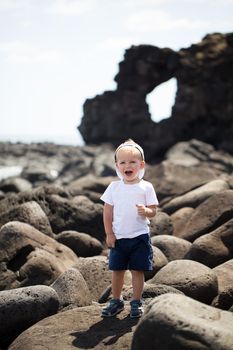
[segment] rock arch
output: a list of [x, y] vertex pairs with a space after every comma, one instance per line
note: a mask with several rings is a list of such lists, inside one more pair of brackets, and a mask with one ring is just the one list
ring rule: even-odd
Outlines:
[[[199, 43], [176, 52], [168, 48], [160, 48], [149, 45], [132, 46], [125, 53], [124, 59], [119, 65], [119, 71], [115, 78], [118, 88], [114, 91], [106, 91], [92, 99], [87, 99], [84, 104], [84, 114], [79, 129], [84, 139], [87, 144], [110, 143], [115, 146], [124, 140], [130, 137], [134, 139], [144, 147], [147, 153], [149, 162], [161, 159], [168, 148], [177, 142], [195, 138], [211, 144], [226, 151], [233, 152], [233, 141], [232, 137], [233, 127], [232, 115], [233, 114], [233, 33], [228, 34], [215, 33], [207, 36]], [[178, 80], [177, 94], [171, 117], [158, 123], [152, 122], [145, 96], [152, 91], [155, 87], [174, 77]]]
[[167, 81], [161, 84], [154, 89], [151, 93], [147, 94], [146, 99], [147, 104], [148, 104], [151, 117], [154, 122], [158, 122], [164, 119], [170, 118], [172, 113], [172, 109], [174, 105], [177, 91], [177, 80], [176, 78], [172, 78]]

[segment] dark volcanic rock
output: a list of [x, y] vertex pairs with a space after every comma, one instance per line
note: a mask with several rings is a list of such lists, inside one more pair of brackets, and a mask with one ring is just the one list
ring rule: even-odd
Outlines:
[[34, 286], [5, 291], [0, 291], [0, 346], [5, 346], [10, 344], [16, 336], [26, 329], [40, 320], [57, 312], [59, 305], [58, 294], [49, 286], [38, 285]]
[[187, 240], [192, 241], [204, 234], [209, 233], [233, 218], [233, 190], [226, 190], [212, 196], [198, 206], [186, 224], [183, 230], [183, 238]]
[[44, 284], [49, 285], [62, 273], [73, 265], [78, 262], [78, 258], [72, 250], [66, 246], [57, 242], [53, 239], [42, 233], [33, 227], [25, 223], [19, 222], [9, 222], [1, 227], [0, 234], [0, 290], [15, 288], [39, 284]]
[[185, 256], [189, 251], [192, 245], [190, 242], [181, 238], [172, 236], [170, 235], [159, 235], [152, 237], [151, 241], [153, 245], [161, 250], [168, 260], [169, 261], [180, 259], [184, 258]]
[[50, 222], [54, 232], [58, 233], [62, 231], [71, 230], [79, 231], [90, 234], [101, 241], [105, 240], [105, 236], [104, 232], [102, 216], [102, 205], [93, 203], [89, 205], [84, 205], [82, 206], [78, 205], [73, 201], [69, 199], [64, 198], [58, 195], [52, 195], [47, 198], [47, 202], [49, 210], [48, 215]]
[[138, 321], [137, 319], [129, 319], [128, 315], [129, 311], [129, 303], [126, 307], [125, 310], [116, 317], [104, 319], [100, 317], [101, 307], [97, 304], [89, 306], [81, 307], [66, 311], [46, 318], [24, 332], [10, 345], [9, 350], [40, 350], [44, 349], [53, 350], [81, 350], [85, 349], [102, 350], [104, 349], [109, 350], [130, 349], [130, 345], [132, 340], [133, 332]]
[[135, 331], [131, 349], [134, 350], [151, 349], [162, 350], [221, 350], [233, 350], [233, 337], [232, 333], [233, 321], [233, 315], [229, 312], [223, 311], [203, 304], [185, 296], [177, 294], [164, 294], [154, 299], [148, 307], [147, 311], [144, 316], [140, 321]]
[[212, 269], [213, 272], [217, 275], [218, 283], [219, 294], [220, 294], [226, 290], [228, 290], [232, 287], [233, 283], [233, 276], [232, 272], [233, 266], [233, 259], [229, 260], [220, 265], [219, 265]]
[[14, 194], [0, 201], [0, 212], [5, 213], [11, 208], [17, 207], [19, 204], [31, 201], [37, 202], [47, 216], [53, 232], [56, 233], [67, 230], [75, 230], [90, 234], [102, 241], [105, 239], [102, 215], [102, 205], [93, 203], [92, 201], [83, 201], [81, 205], [80, 202], [74, 200], [70, 193], [60, 186], [54, 185], [44, 185], [29, 191], [22, 192], [18, 194]]
[[19, 221], [27, 223], [34, 227], [43, 233], [49, 236], [53, 237], [53, 233], [48, 219], [46, 215], [42, 209], [37, 202], [33, 201], [29, 201], [31, 202], [26, 202], [19, 205], [14, 206], [10, 207], [9, 208], [6, 212], [1, 212], [0, 217], [0, 227], [4, 224], [11, 221]]
[[[160, 284], [149, 284], [145, 283], [144, 286], [142, 295], [145, 305], [148, 305], [151, 301], [151, 300], [160, 295], [168, 293], [184, 294], [183, 292], [171, 286]], [[133, 291], [132, 286], [127, 286], [122, 294], [123, 294], [123, 299], [126, 300], [132, 300], [133, 296]], [[144, 309], [146, 308], [145, 306]]]
[[183, 195], [179, 196], [178, 196], [166, 204], [164, 205], [163, 210], [164, 210], [168, 213], [172, 213], [181, 208], [186, 207], [191, 207], [195, 208], [196, 207], [203, 202], [208, 198], [217, 193], [220, 193], [221, 191], [229, 189], [229, 185], [223, 180], [219, 179], [210, 182], [191, 191]]
[[[133, 46], [126, 51], [124, 59], [119, 66], [119, 72], [115, 78], [117, 85], [116, 91], [108, 91], [91, 99], [86, 100], [84, 107], [84, 115], [79, 129], [86, 143], [96, 144], [105, 142], [116, 145], [129, 137], [133, 138], [143, 146], [149, 159], [161, 158], [166, 150], [179, 141], [195, 138], [204, 141], [229, 152], [233, 151], [232, 135], [233, 131], [232, 117], [233, 109], [233, 77], [232, 73], [233, 61], [233, 33], [227, 34], [214, 33], [203, 38], [201, 42], [176, 52], [166, 48], [162, 49], [149, 45]], [[172, 110], [171, 118], [156, 123], [151, 120], [145, 97], [156, 87], [171, 78], [176, 78], [178, 87], [175, 104]]]
[[218, 290], [218, 285], [217, 274], [212, 270], [204, 265], [194, 261], [189, 261], [184, 259], [182, 260], [177, 260], [169, 262], [166, 266], [159, 270], [151, 280], [147, 281], [147, 283], [152, 283], [165, 284], [176, 288], [182, 291], [186, 295], [204, 303], [211, 303], [213, 299], [217, 296]]
[[75, 252], [77, 256], [84, 257], [99, 255], [102, 252], [103, 248], [102, 244], [95, 238], [94, 238], [87, 234], [78, 232], [76, 231], [64, 231], [62, 232], [56, 236], [56, 240], [61, 243], [68, 246], [70, 248]]
[[182, 232], [184, 227], [186, 223], [190, 218], [194, 211], [194, 208], [186, 207], [184, 207], [174, 212], [171, 216], [172, 223], [173, 227], [173, 235], [178, 237], [182, 238]]
[[215, 230], [207, 234], [205, 234], [195, 240], [192, 245], [186, 257], [187, 258], [200, 262], [203, 264], [212, 268], [221, 264], [228, 260], [231, 260], [233, 257], [233, 218], [224, 224], [219, 227]]
[[150, 279], [164, 266], [168, 263], [168, 260], [164, 253], [158, 248], [152, 245], [153, 255], [153, 269], [150, 271], [144, 271], [145, 279], [146, 280]]
[[211, 305], [217, 308], [224, 309], [222, 310], [227, 310], [231, 308], [233, 305], [233, 286], [230, 286], [218, 294], [218, 296], [213, 300]]
[[156, 235], [160, 235], [165, 234], [169, 235], [170, 233], [172, 236], [173, 232], [173, 228], [172, 221], [169, 215], [159, 210], [157, 210], [155, 217], [153, 217], [150, 221], [150, 228], [151, 236]]
[[59, 298], [59, 310], [63, 311], [69, 309], [77, 307], [90, 305], [92, 301], [90, 292], [88, 287], [82, 275], [78, 270], [74, 268], [69, 268], [64, 273], [59, 276], [51, 286], [57, 293]]
[[11, 177], [6, 179], [5, 179], [0, 182], [0, 190], [2, 190], [4, 192], [14, 192], [18, 193], [19, 192], [28, 190], [32, 188], [32, 184], [28, 181], [25, 179], [18, 177]]
[[109, 286], [111, 282], [111, 273], [108, 269], [108, 265], [107, 258], [103, 256], [97, 256], [95, 257], [79, 258], [78, 262], [74, 266], [74, 268], [78, 269], [83, 276], [89, 289], [91, 293], [92, 300], [98, 301], [100, 297], [103, 292]]

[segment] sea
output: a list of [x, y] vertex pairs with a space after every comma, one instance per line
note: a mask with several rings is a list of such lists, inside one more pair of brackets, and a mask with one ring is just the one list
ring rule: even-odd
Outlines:
[[44, 142], [54, 143], [60, 145], [67, 145], [80, 146], [84, 145], [84, 142], [82, 137], [80, 133], [78, 132], [76, 133], [72, 133], [68, 135], [58, 135], [54, 134], [48, 135], [43, 135], [21, 134], [1, 134], [0, 132], [0, 142], [8, 142], [17, 143], [19, 142], [28, 144], [33, 143], [46, 143]]

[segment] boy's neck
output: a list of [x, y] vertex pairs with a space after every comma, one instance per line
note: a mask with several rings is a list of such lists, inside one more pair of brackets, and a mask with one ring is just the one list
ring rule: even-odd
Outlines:
[[136, 184], [140, 182], [142, 180], [138, 178], [132, 181], [128, 181], [125, 179], [123, 179], [124, 184]]

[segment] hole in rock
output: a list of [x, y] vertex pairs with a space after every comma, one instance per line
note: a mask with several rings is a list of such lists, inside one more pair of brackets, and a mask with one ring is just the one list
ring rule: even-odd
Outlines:
[[27, 256], [34, 250], [32, 246], [28, 245], [23, 247], [17, 252], [17, 253], [14, 258], [10, 261], [9, 262], [7, 266], [8, 269], [15, 272], [19, 270], [26, 262], [27, 260]]
[[151, 93], [146, 96], [146, 101], [149, 107], [149, 111], [151, 115], [151, 119], [156, 122], [158, 122], [171, 116], [172, 108], [174, 104], [177, 90], [177, 79], [175, 78], [171, 78], [171, 79], [161, 84], [154, 89]]

